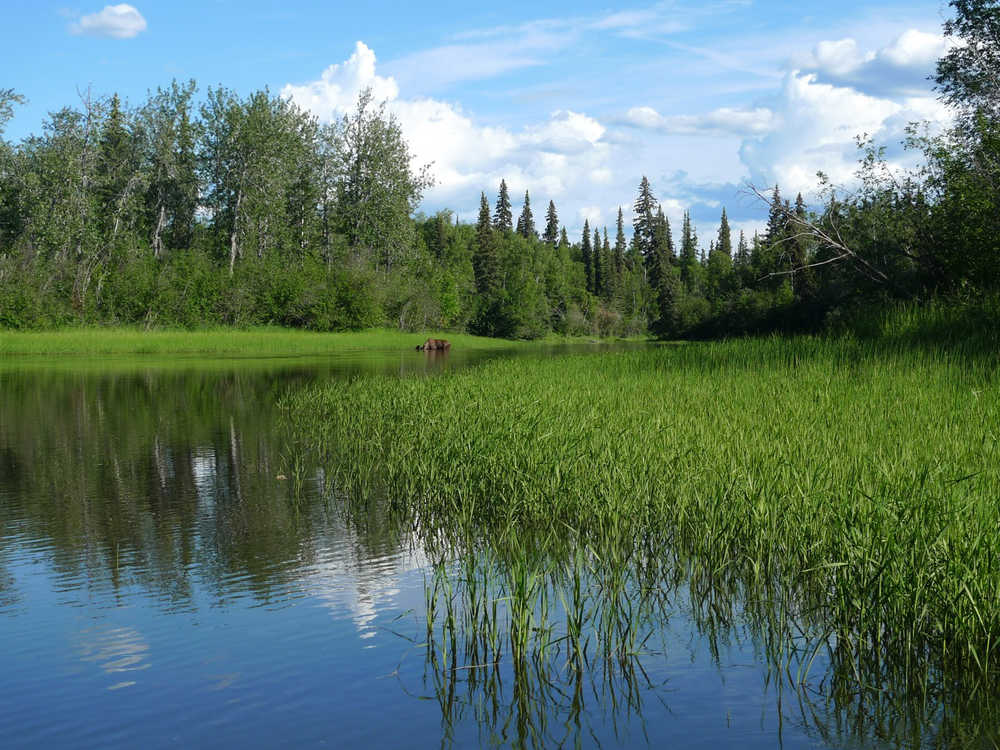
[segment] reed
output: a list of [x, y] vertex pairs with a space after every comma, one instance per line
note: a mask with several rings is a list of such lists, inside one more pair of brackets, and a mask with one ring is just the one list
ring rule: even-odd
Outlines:
[[[490, 570], [450, 590], [462, 610], [486, 616], [490, 658], [503, 651], [520, 663], [552, 655], [570, 672], [618, 663], [620, 677], [634, 656], [646, 652], [657, 621], [669, 615], [678, 591], [685, 590], [707, 628], [724, 629], [738, 617], [750, 619], [775, 673], [791, 684], [805, 684], [818, 656], [837, 679], [847, 705], [865, 685], [925, 700], [996, 681], [1000, 628], [1000, 526], [996, 522], [1000, 483], [1000, 388], [991, 351], [974, 343], [938, 349], [859, 339], [798, 338], [667, 346], [645, 351], [559, 357], [540, 361], [498, 360], [442, 378], [367, 378], [314, 386], [287, 396], [281, 404], [295, 449], [326, 470], [342, 499], [360, 508], [377, 500], [433, 538], [442, 563], [489, 550]], [[507, 649], [498, 649], [497, 632], [506, 633]]]

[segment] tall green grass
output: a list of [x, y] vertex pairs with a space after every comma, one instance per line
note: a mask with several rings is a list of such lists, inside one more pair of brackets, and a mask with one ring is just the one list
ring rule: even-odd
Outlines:
[[[996, 643], [1000, 633], [1000, 388], [991, 354], [976, 343], [938, 350], [874, 341], [798, 338], [685, 345], [639, 352], [568, 356], [539, 361], [498, 361], [438, 379], [369, 378], [313, 386], [283, 401], [295, 451], [322, 465], [342, 500], [361, 513], [375, 501], [391, 506], [418, 530], [500, 555], [516, 540], [518, 549], [548, 550], [571, 539], [608, 574], [643, 566], [660, 571], [652, 578], [632, 575], [628, 588], [666, 586], [667, 570], [682, 567], [701, 606], [718, 609], [718, 591], [734, 591], [762, 628], [778, 666], [807, 675], [814, 655], [824, 648], [841, 682], [928, 691], [952, 689], [958, 679], [992, 682], [1000, 672]], [[610, 618], [611, 648], [640, 641], [640, 627]], [[508, 597], [515, 586], [506, 572], [499, 579]], [[599, 588], [621, 601], [610, 578]], [[569, 617], [563, 634], [579, 628]], [[508, 614], [509, 635], [519, 632]]]

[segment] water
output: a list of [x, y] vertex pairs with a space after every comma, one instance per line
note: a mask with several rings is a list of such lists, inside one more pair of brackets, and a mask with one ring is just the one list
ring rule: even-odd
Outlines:
[[[436, 624], [428, 647], [425, 593], [435, 574], [418, 533], [402, 531], [376, 512], [361, 520], [339, 513], [315, 472], [300, 488], [281, 472], [288, 463], [274, 402], [281, 393], [318, 379], [380, 373], [441, 375], [499, 353], [456, 352], [442, 358], [408, 351], [320, 358], [158, 362], [18, 361], [0, 366], [0, 711], [0, 744], [3, 748], [356, 746], [377, 747], [478, 746], [879, 747], [914, 746], [929, 734], [895, 726], [867, 708], [853, 714], [823, 693], [824, 656], [817, 658], [809, 688], [796, 688], [770, 666], [758, 631], [736, 606], [721, 631], [692, 605], [690, 582], [672, 587], [639, 655], [619, 662], [593, 657], [583, 672], [569, 668], [563, 649], [547, 660], [505, 657], [497, 664], [466, 662], [469, 643], [451, 646]], [[444, 568], [457, 576], [462, 560]]]

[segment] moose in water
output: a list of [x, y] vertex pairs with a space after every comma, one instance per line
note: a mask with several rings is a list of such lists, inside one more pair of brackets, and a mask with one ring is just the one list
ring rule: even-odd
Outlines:
[[415, 349], [425, 351], [442, 351], [449, 350], [451, 346], [449, 341], [441, 339], [428, 338], [424, 344], [418, 345]]

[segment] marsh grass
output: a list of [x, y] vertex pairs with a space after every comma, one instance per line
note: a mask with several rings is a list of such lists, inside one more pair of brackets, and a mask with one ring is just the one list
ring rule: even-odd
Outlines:
[[[163, 356], [194, 355], [224, 357], [285, 357], [350, 352], [408, 351], [429, 337], [449, 339], [456, 349], [502, 350], [601, 342], [591, 337], [567, 337], [553, 334], [533, 341], [516, 341], [437, 331], [413, 332], [385, 329], [325, 333], [278, 327], [188, 329], [149, 329], [123, 326], [107, 327], [83, 327], [36, 331], [0, 330], [0, 357], [68, 355]], [[645, 341], [641, 337], [627, 341]]]
[[[998, 673], [1000, 625], [1000, 447], [1000, 391], [992, 353], [975, 344], [937, 350], [872, 341], [801, 338], [698, 344], [624, 353], [567, 356], [538, 361], [497, 361], [439, 379], [370, 378], [312, 386], [282, 401], [295, 449], [325, 469], [341, 500], [360, 514], [377, 501], [428, 535], [442, 563], [488, 552], [485, 572], [472, 568], [432, 587], [427, 642], [448, 647], [448, 660], [432, 659], [447, 674], [464, 658], [487, 665], [505, 652], [516, 664], [558, 655], [561, 670], [593, 673], [595, 662], [618, 665], [617, 675], [636, 673], [629, 665], [644, 649], [682, 580], [697, 619], [710, 634], [726, 634], [740, 618], [750, 621], [776, 679], [793, 686], [816, 684], [839, 711], [852, 705], [865, 717], [905, 716], [896, 722], [905, 728], [931, 717], [941, 727], [940, 707], [987, 700]], [[462, 632], [480, 638], [476, 650], [461, 654]], [[825, 665], [824, 675], [810, 675], [817, 659]]]
[[200, 355], [264, 357], [271, 356], [315, 355], [348, 350], [411, 349], [427, 337], [448, 338], [454, 345], [482, 349], [495, 349], [525, 346], [525, 343], [460, 334], [449, 334], [437, 332], [410, 333], [386, 329], [376, 329], [352, 332], [322, 333], [276, 327], [238, 328], [219, 328], [199, 330], [165, 329], [146, 329], [134, 327], [81, 327], [46, 331], [20, 331], [0, 330], [0, 355]]

